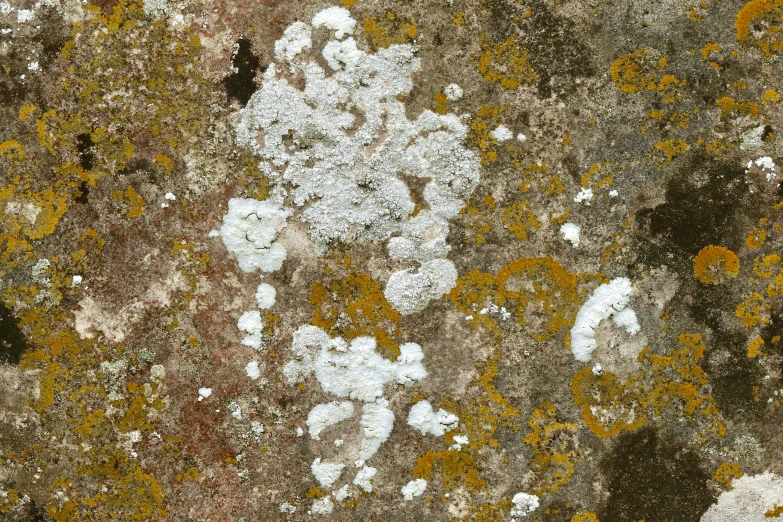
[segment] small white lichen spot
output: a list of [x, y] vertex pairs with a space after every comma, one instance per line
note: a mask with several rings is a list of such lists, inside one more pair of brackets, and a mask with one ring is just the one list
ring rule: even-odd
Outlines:
[[198, 401], [202, 401], [202, 400], [211, 396], [213, 392], [214, 391], [210, 388], [202, 387], [204, 388], [199, 388], [198, 392], [199, 396]]
[[319, 433], [328, 427], [348, 419], [354, 415], [354, 405], [349, 401], [334, 401], [330, 403], [316, 405], [310, 411], [306, 422], [310, 436], [316, 440], [320, 440]]
[[167, 200], [171, 201], [175, 201], [176, 200], [176, 196], [172, 193], [171, 192], [167, 192], [164, 197]]
[[71, 287], [75, 287], [80, 285], [83, 279], [81, 275], [73, 275], [72, 278]]
[[334, 498], [339, 502], [342, 502], [351, 496], [350, 486], [346, 484], [333, 493]]
[[456, 84], [457, 83], [453, 83], [446, 86], [443, 92], [448, 101], [456, 101], [462, 98], [463, 94], [463, 90], [460, 85]]
[[312, 514], [324, 515], [329, 514], [333, 511], [334, 505], [331, 498], [331, 495], [318, 499], [314, 501], [311, 507], [310, 512]]
[[241, 331], [247, 334], [241, 341], [243, 345], [257, 349], [260, 349], [262, 341], [262, 336], [263, 324], [259, 311], [256, 310], [243, 313], [240, 317], [237, 323], [237, 328]]
[[353, 34], [356, 22], [351, 16], [347, 8], [339, 7], [331, 7], [323, 10], [316, 14], [312, 20], [313, 27], [318, 28], [323, 26], [334, 31], [335, 38], [340, 39], [349, 34]]
[[469, 440], [468, 436], [460, 435], [455, 435], [453, 439], [454, 443], [448, 449], [453, 449], [457, 451], [461, 451], [462, 447], [468, 444]]
[[775, 519], [764, 516], [766, 512], [773, 510], [775, 505], [783, 506], [783, 479], [777, 475], [769, 472], [758, 475], [745, 475], [731, 481], [733, 488], [720, 494], [716, 503], [711, 506], [701, 517], [701, 522], [767, 522]]
[[345, 466], [344, 464], [322, 462], [320, 457], [315, 459], [311, 465], [311, 470], [314, 476], [321, 486], [329, 488], [338, 480]]
[[537, 509], [539, 505], [539, 497], [522, 492], [521, 492], [514, 495], [512, 499], [513, 506], [509, 513], [513, 521], [513, 517], [525, 517]]
[[275, 241], [279, 230], [284, 226], [286, 218], [290, 215], [290, 211], [285, 210], [270, 200], [259, 201], [254, 199], [231, 198], [228, 203], [228, 212], [223, 218], [223, 223], [220, 230], [220, 235], [228, 251], [235, 255], [240, 268], [245, 272], [253, 272], [259, 269], [265, 272], [272, 272], [280, 269], [286, 257], [286, 250], [282, 245]]
[[260, 376], [260, 370], [259, 365], [257, 361], [250, 361], [245, 367], [245, 371], [247, 376], [252, 380], [257, 380]]
[[296, 435], [297, 437], [301, 437], [304, 435], [304, 431], [301, 427], [297, 427], [296, 431]]
[[424, 434], [431, 434], [437, 436], [443, 436], [446, 432], [457, 428], [459, 420], [457, 416], [440, 409], [436, 412], [428, 401], [422, 400], [412, 406], [409, 412], [407, 421], [410, 426]]
[[409, 501], [413, 500], [413, 498], [422, 495], [426, 489], [427, 485], [427, 481], [423, 479], [416, 479], [409, 482], [401, 488], [401, 492], [403, 496], [404, 500]]
[[525, 142], [527, 139], [526, 135], [522, 134], [524, 133], [519, 133], [517, 136], [517, 140], [521, 142]]
[[17, 23], [22, 24], [29, 21], [33, 20], [35, 17], [35, 11], [33, 10], [21, 9], [17, 11]]
[[368, 493], [373, 491], [373, 487], [371, 481], [375, 476], [377, 472], [376, 468], [364, 465], [356, 474], [352, 483], [363, 490]]
[[509, 140], [513, 138], [513, 134], [505, 125], [501, 125], [494, 129], [491, 133], [492, 138], [499, 142], [503, 142]]
[[615, 198], [613, 197], [617, 197], [619, 194], [620, 193], [616, 190], [613, 189], [608, 192], [609, 196]]
[[39, 69], [39, 63], [38, 61], [35, 61], [28, 63], [28, 70], [33, 71], [38, 71]]
[[589, 203], [593, 198], [594, 195], [592, 190], [588, 188], [582, 188], [580, 192], [574, 197], [573, 202], [580, 203], [584, 202], [587, 206]]
[[[632, 282], [628, 278], [620, 277], [598, 287], [579, 310], [573, 327], [571, 331], [571, 344], [572, 352], [576, 360], [583, 362], [589, 362], [593, 351], [598, 347], [595, 338], [595, 330], [602, 321], [625, 310], [630, 300], [633, 290]], [[616, 325], [625, 328], [629, 334], [634, 334], [640, 330], [634, 311], [630, 310], [622, 315]]]
[[776, 176], [776, 166], [772, 158], [767, 156], [757, 158], [754, 162], [757, 166], [761, 168], [766, 175], [767, 181], [772, 181]]
[[279, 509], [280, 512], [286, 514], [291, 514], [295, 513], [296, 509], [296, 507], [291, 504], [287, 501], [280, 504]]
[[563, 239], [570, 242], [574, 248], [578, 247], [580, 243], [580, 235], [581, 229], [579, 226], [572, 223], [564, 223], [560, 228], [560, 233], [563, 237]]
[[266, 283], [261, 283], [257, 288], [255, 296], [258, 306], [262, 310], [269, 309], [275, 304], [276, 296], [276, 291], [274, 287]]

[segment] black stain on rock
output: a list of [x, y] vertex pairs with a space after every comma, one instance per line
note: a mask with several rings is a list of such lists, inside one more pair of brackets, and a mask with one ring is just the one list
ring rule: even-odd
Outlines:
[[81, 181], [79, 188], [79, 195], [75, 197], [75, 201], [80, 204], [85, 204], [88, 202], [89, 190], [89, 184], [85, 181]]
[[645, 209], [638, 212], [637, 217], [641, 232], [637, 246], [642, 261], [651, 266], [667, 265], [684, 274], [692, 271], [693, 257], [703, 248], [711, 244], [722, 246], [734, 250], [740, 248], [743, 240], [742, 229], [748, 221], [756, 219], [762, 206], [758, 195], [751, 192], [742, 167], [704, 156], [699, 154], [683, 165], [666, 185], [665, 202], [652, 209]]
[[94, 153], [93, 148], [95, 144], [91, 139], [91, 135], [87, 133], [77, 135], [77, 150], [81, 168], [86, 171], [90, 171], [94, 165]]
[[613, 450], [602, 462], [602, 470], [608, 481], [609, 498], [598, 514], [599, 520], [617, 522], [636, 522], [643, 520], [661, 522], [698, 522], [701, 516], [715, 500], [717, 496], [708, 489], [707, 482], [711, 477], [702, 467], [699, 456], [674, 440], [667, 439], [654, 428], [643, 428], [635, 432], [620, 435]]
[[225, 78], [223, 82], [229, 99], [236, 99], [242, 106], [246, 105], [253, 93], [258, 89], [255, 80], [256, 71], [259, 69], [260, 61], [259, 57], [253, 54], [251, 48], [251, 41], [241, 37], [238, 41], [238, 48], [233, 58], [232, 63], [234, 71], [232, 74]]
[[27, 342], [23, 333], [19, 327], [11, 310], [2, 303], [0, 303], [0, 362], [4, 363], [19, 364], [23, 352], [27, 349]]

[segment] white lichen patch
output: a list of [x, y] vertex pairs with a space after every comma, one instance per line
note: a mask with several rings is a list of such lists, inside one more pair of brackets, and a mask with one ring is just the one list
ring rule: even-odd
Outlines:
[[401, 492], [405, 501], [410, 501], [414, 498], [422, 495], [426, 489], [427, 485], [427, 481], [423, 479], [416, 479], [409, 482], [401, 488]]
[[514, 495], [512, 502], [513, 506], [508, 514], [512, 517], [512, 521], [517, 517], [526, 517], [538, 508], [539, 504], [539, 498], [538, 496], [521, 492]]
[[560, 233], [563, 239], [571, 243], [574, 248], [578, 247], [580, 243], [580, 235], [581, 229], [579, 226], [572, 223], [564, 223], [560, 228]]
[[377, 468], [371, 467], [364, 465], [356, 474], [353, 481], [353, 484], [359, 487], [363, 490], [368, 493], [373, 491], [373, 487], [371, 481], [377, 473]]
[[602, 321], [613, 316], [615, 325], [625, 329], [627, 333], [633, 335], [637, 333], [640, 328], [635, 314], [632, 309], [626, 308], [633, 293], [633, 286], [628, 278], [621, 277], [599, 286], [580, 309], [571, 332], [571, 349], [576, 360], [589, 363], [593, 351], [598, 347], [595, 337], [595, 330]]
[[260, 349], [262, 343], [262, 339], [263, 321], [262, 323], [260, 312], [256, 310], [243, 313], [240, 317], [237, 323], [237, 328], [241, 331], [247, 334], [241, 341], [243, 345], [257, 349]]
[[307, 422], [308, 430], [311, 437], [316, 440], [320, 440], [320, 432], [330, 426], [348, 419], [354, 415], [354, 407], [351, 401], [334, 402], [324, 404], [320, 404], [312, 408], [308, 415]]
[[328, 488], [332, 486], [339, 478], [345, 466], [344, 464], [323, 462], [320, 457], [315, 459], [311, 465], [311, 470], [314, 476], [321, 486]]
[[727, 522], [731, 521], [754, 522], [766, 522], [775, 519], [764, 515], [768, 512], [774, 512], [775, 506], [783, 506], [783, 479], [772, 473], [766, 472], [759, 475], [745, 475], [732, 481], [733, 489], [721, 493], [716, 503], [711, 506], [701, 517], [701, 522]]
[[[455, 285], [456, 273], [452, 263], [444, 259], [447, 254], [448, 220], [457, 215], [479, 180], [477, 157], [463, 146], [468, 129], [456, 115], [424, 111], [415, 121], [409, 120], [400, 98], [412, 91], [412, 74], [421, 68], [413, 45], [394, 45], [371, 54], [359, 49], [351, 36], [356, 23], [345, 8], [335, 7], [318, 12], [310, 26], [300, 22], [290, 25], [275, 46], [276, 61], [266, 71], [261, 85], [243, 110], [236, 130], [237, 142], [252, 149], [261, 159], [260, 170], [273, 181], [274, 199], [278, 201], [289, 195], [314, 242], [324, 248], [329, 241], [355, 242], [382, 241], [397, 233], [399, 237], [388, 253], [396, 261], [437, 262], [412, 273], [402, 269], [387, 292], [387, 297], [403, 313], [419, 312], [430, 299], [438, 298]], [[328, 74], [313, 55], [311, 30], [323, 26], [333, 33], [320, 52], [334, 73]], [[415, 207], [410, 188], [400, 174], [427, 180], [423, 191], [424, 207], [413, 217]], [[452, 87], [449, 94], [456, 97], [459, 89]], [[295, 75], [302, 81], [288, 81]]]
[[455, 83], [447, 85], [444, 89], [444, 95], [448, 101], [456, 101], [462, 98], [463, 94], [463, 90], [461, 86]]
[[261, 283], [256, 290], [255, 298], [259, 308], [263, 310], [271, 308], [276, 303], [276, 291], [274, 287], [266, 283]]
[[260, 376], [261, 372], [257, 361], [250, 361], [245, 367], [245, 371], [247, 376], [252, 380], [257, 380]]
[[592, 189], [586, 188], [582, 188], [580, 191], [573, 199], [574, 203], [584, 203], [587, 205], [589, 205], [594, 196]]
[[442, 436], [447, 432], [457, 428], [459, 420], [457, 416], [442, 409], [435, 411], [427, 400], [421, 400], [412, 406], [409, 412], [407, 421], [410, 426], [424, 434], [429, 434], [437, 436]]
[[253, 272], [260, 269], [265, 272], [273, 272], [280, 269], [286, 257], [286, 250], [280, 243], [275, 241], [280, 230], [284, 225], [289, 212], [270, 200], [261, 201], [253, 199], [231, 198], [228, 203], [228, 211], [223, 220], [219, 233], [227, 250], [235, 255], [240, 268], [245, 272]]
[[[420, 346], [414, 343], [406, 343], [400, 346], [400, 354], [394, 362], [380, 356], [376, 351], [376, 339], [369, 337], [359, 337], [347, 343], [341, 338], [331, 339], [327, 333], [318, 327], [308, 325], [300, 327], [294, 334], [292, 350], [296, 358], [284, 367], [283, 372], [290, 384], [296, 383], [314, 373], [323, 391], [338, 397], [362, 402], [362, 412], [359, 423], [361, 428], [361, 440], [355, 467], [361, 468], [355, 477], [355, 484], [367, 491], [372, 490], [369, 481], [375, 474], [377, 470], [365, 466], [365, 462], [374, 456], [391, 434], [395, 417], [384, 397], [384, 386], [393, 382], [405, 386], [410, 386], [426, 377], [427, 373], [422, 364], [423, 354]], [[349, 401], [335, 402], [317, 405], [308, 414], [307, 424], [312, 439], [319, 439], [320, 432], [327, 427], [344, 421], [353, 416], [355, 406]]]
[[504, 125], [500, 125], [491, 132], [491, 135], [496, 141], [501, 142], [508, 141], [514, 137], [513, 132]]

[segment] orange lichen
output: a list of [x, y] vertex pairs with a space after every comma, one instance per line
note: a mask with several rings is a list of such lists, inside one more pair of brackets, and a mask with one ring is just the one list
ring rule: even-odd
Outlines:
[[583, 512], [576, 514], [571, 518], [570, 522], [599, 522], [598, 516], [591, 512], [587, 511], [583, 511]]
[[740, 265], [739, 260], [732, 251], [720, 246], [709, 245], [701, 250], [694, 258], [694, 276], [703, 283], [716, 285], [724, 283], [731, 279], [735, 278], [739, 272]]
[[653, 149], [660, 157], [655, 162], [660, 166], [664, 166], [669, 164], [674, 158], [683, 154], [687, 151], [688, 147], [687, 143], [681, 140], [675, 138], [671, 138], [664, 141], [660, 141], [653, 144]]
[[780, 518], [783, 514], [783, 505], [774, 504], [773, 507], [765, 512], [764, 515], [767, 518]]
[[401, 333], [398, 327], [401, 316], [387, 301], [379, 284], [366, 274], [351, 271], [346, 275], [339, 275], [335, 272], [330, 273], [331, 277], [325, 281], [312, 283], [309, 300], [314, 313], [312, 324], [326, 330], [332, 337], [341, 336], [349, 340], [361, 336], [372, 336], [376, 338], [379, 348], [391, 356], [395, 356], [400, 352], [396, 341]]
[[765, 343], [764, 339], [760, 338], [757, 338], [749, 344], [747, 352], [747, 356], [750, 358], [754, 358], [761, 354], [761, 350]]
[[769, 311], [770, 305], [764, 302], [763, 296], [757, 292], [753, 292], [736, 308], [735, 315], [742, 320], [743, 325], [748, 328], [752, 328], [758, 325], [763, 325], [768, 323], [770, 319]]
[[578, 429], [576, 424], [558, 422], [556, 409], [552, 404], [545, 402], [532, 412], [528, 424], [532, 431], [524, 438], [524, 442], [531, 447], [532, 457], [529, 463], [532, 475], [530, 490], [535, 495], [554, 492], [569, 481], [574, 471], [574, 464], [582, 458], [579, 448], [577, 433]]
[[510, 38], [499, 44], [491, 44], [487, 35], [483, 35], [480, 41], [481, 52], [478, 61], [478, 69], [486, 81], [498, 83], [504, 88], [511, 90], [517, 89], [520, 85], [525, 84], [531, 85], [539, 80], [529, 61], [528, 50], [524, 47], [520, 46], [514, 38]]
[[618, 88], [624, 92], [629, 93], [635, 93], [647, 88], [650, 83], [658, 79], [658, 72], [650, 69], [648, 65], [648, 52], [646, 48], [638, 49], [631, 53], [621, 56], [615, 60], [610, 69], [610, 74], [613, 81]]
[[[780, 25], [783, 20], [783, 0], [751, 0], [742, 7], [737, 14], [735, 22], [736, 38], [739, 42], [751, 41], [760, 48], [766, 58], [770, 58], [774, 53], [783, 49], [783, 36]], [[759, 27], [758, 32], [754, 31], [754, 27]]]
[[683, 334], [678, 337], [680, 347], [672, 348], [666, 356], [651, 355], [648, 349], [643, 349], [638, 358], [643, 368], [622, 380], [610, 371], [595, 376], [589, 366], [574, 374], [571, 387], [575, 403], [582, 408], [582, 415], [588, 427], [600, 437], [611, 437], [624, 430], [633, 431], [651, 420], [656, 421], [667, 411], [698, 423], [709, 422], [695, 435], [702, 440], [711, 435], [720, 439], [725, 433], [725, 427], [720, 420], [718, 411], [707, 392], [708, 376], [697, 363], [703, 358], [705, 347], [699, 334]]
[[754, 230], [750, 233], [746, 239], [746, 244], [749, 248], [754, 249], [758, 248], [762, 246], [766, 240], [767, 236], [766, 230], [759, 228], [754, 228]]
[[539, 229], [539, 222], [536, 216], [527, 208], [529, 201], [525, 200], [513, 204], [504, 208], [502, 214], [501, 219], [506, 229], [513, 233], [518, 239], [527, 240], [529, 232], [533, 232]]
[[142, 213], [146, 204], [145, 200], [140, 196], [132, 186], [128, 186], [125, 191], [116, 191], [112, 192], [112, 198], [128, 207], [125, 216], [132, 219], [140, 216]]
[[577, 288], [577, 277], [551, 258], [522, 258], [502, 268], [495, 277], [489, 274], [474, 270], [461, 277], [450, 293], [451, 300], [460, 311], [471, 317], [471, 323], [474, 327], [483, 324], [491, 329], [496, 328], [496, 320], [486, 313], [480, 315], [479, 310], [493, 306], [506, 308], [517, 317], [519, 323], [535, 341], [543, 341], [571, 326], [578, 310], [580, 300]]
[[494, 220], [493, 216], [496, 206], [496, 201], [490, 193], [481, 198], [474, 198], [470, 200], [468, 204], [460, 210], [460, 214], [465, 225], [465, 232], [466, 238], [469, 237], [468, 231], [470, 231], [476, 243], [480, 245], [484, 243], [487, 235], [491, 232]]
[[735, 463], [731, 464], [724, 462], [719, 466], [714, 475], [714, 480], [721, 484], [729, 490], [733, 489], [732, 483], [732, 479], [743, 477], [744, 473], [740, 469], [740, 463]]
[[374, 51], [381, 48], [387, 48], [394, 44], [402, 44], [409, 43], [416, 39], [418, 35], [418, 30], [415, 22], [412, 18], [401, 16], [392, 11], [387, 11], [384, 16], [376, 18], [370, 17], [364, 20], [363, 28], [371, 47]]
[[492, 135], [492, 130], [498, 125], [501, 115], [505, 110], [505, 106], [498, 106], [482, 105], [476, 112], [476, 117], [471, 121], [467, 140], [477, 146], [481, 152], [481, 165], [488, 165], [498, 160], [497, 141]]

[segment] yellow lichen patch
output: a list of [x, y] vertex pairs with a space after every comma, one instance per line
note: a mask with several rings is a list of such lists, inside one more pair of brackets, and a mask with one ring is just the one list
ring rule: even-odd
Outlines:
[[760, 338], [757, 338], [750, 343], [748, 347], [747, 354], [748, 358], [754, 358], [758, 356], [762, 353], [761, 351], [765, 343], [764, 339]]
[[485, 485], [485, 481], [481, 479], [473, 457], [468, 451], [447, 450], [438, 452], [429, 451], [418, 458], [412, 472], [414, 477], [431, 481], [437, 473], [443, 482], [444, 488], [448, 491], [462, 487], [474, 492], [482, 489]]
[[545, 493], [553, 493], [569, 481], [574, 471], [574, 464], [583, 458], [579, 449], [577, 433], [578, 429], [577, 424], [558, 422], [556, 408], [546, 401], [533, 411], [528, 422], [531, 432], [524, 438], [524, 442], [531, 447], [532, 456], [529, 465], [533, 475], [530, 489], [532, 493], [539, 496]]
[[582, 188], [587, 188], [598, 189], [603, 187], [612, 185], [614, 181], [614, 172], [610, 171], [611, 164], [608, 162], [596, 162], [581, 176], [581, 184]]
[[732, 479], [743, 477], [744, 473], [740, 469], [740, 463], [735, 463], [731, 464], [724, 462], [719, 466], [714, 475], [714, 480], [721, 484], [729, 490], [733, 489], [732, 483]]
[[749, 248], [754, 249], [758, 248], [762, 246], [766, 240], [767, 236], [766, 230], [759, 228], [755, 228], [748, 236], [746, 239], [746, 244]]
[[511, 310], [516, 316], [519, 322], [536, 341], [543, 341], [571, 326], [573, 322], [580, 303], [576, 276], [566, 270], [556, 261], [548, 257], [543, 258], [520, 259], [499, 270], [497, 277], [498, 288], [504, 293]]
[[415, 21], [411, 18], [399, 15], [392, 11], [387, 11], [384, 16], [366, 18], [363, 25], [364, 31], [367, 36], [369, 44], [374, 51], [380, 48], [387, 48], [394, 44], [403, 44], [412, 42], [419, 35]]
[[664, 141], [660, 141], [653, 144], [653, 149], [657, 156], [656, 163], [660, 166], [668, 165], [674, 158], [683, 154], [687, 151], [688, 145], [683, 141], [675, 138], [671, 138]]
[[527, 240], [529, 232], [533, 232], [539, 229], [539, 222], [535, 215], [527, 208], [529, 201], [525, 200], [513, 204], [504, 208], [502, 214], [501, 219], [506, 229], [513, 233], [518, 239]]
[[768, 323], [770, 319], [769, 311], [770, 305], [764, 302], [763, 296], [757, 292], [751, 292], [748, 296], [736, 309], [735, 314], [742, 322], [745, 327], [752, 328], [758, 325], [763, 325]]
[[724, 283], [731, 279], [735, 278], [739, 272], [740, 265], [739, 260], [732, 251], [720, 246], [709, 245], [701, 250], [694, 258], [694, 276], [703, 283], [716, 285]]
[[439, 92], [434, 95], [433, 102], [433, 111], [439, 114], [446, 114], [448, 111], [448, 99], [443, 93]]
[[472, 236], [477, 244], [484, 244], [487, 235], [491, 232], [494, 220], [493, 216], [496, 206], [496, 202], [492, 195], [488, 194], [481, 198], [474, 198], [464, 207], [460, 210], [460, 214], [465, 225], [465, 230], [466, 238]]
[[144, 200], [136, 191], [132, 186], [128, 186], [125, 191], [116, 191], [112, 192], [112, 199], [121, 203], [127, 207], [126, 216], [127, 217], [132, 219], [140, 216], [142, 213], [146, 204]]
[[735, 22], [736, 38], [739, 42], [750, 41], [760, 48], [766, 57], [770, 58], [774, 53], [783, 49], [783, 34], [780, 27], [783, 20], [783, 0], [751, 0], [742, 7], [737, 14]]
[[29, 104], [22, 107], [19, 112], [19, 121], [26, 121], [27, 119], [38, 107], [34, 104]]
[[476, 111], [476, 116], [471, 122], [467, 139], [481, 150], [481, 164], [486, 165], [495, 162], [498, 158], [497, 141], [492, 135], [492, 131], [498, 124], [501, 114], [505, 111], [505, 106], [495, 106], [483, 105]]
[[783, 505], [774, 504], [773, 507], [765, 512], [764, 515], [767, 518], [780, 518], [783, 514]]
[[401, 316], [387, 301], [379, 284], [366, 274], [352, 271], [344, 276], [330, 271], [331, 277], [325, 281], [312, 283], [309, 301], [314, 313], [312, 324], [324, 329], [333, 337], [340, 336], [350, 340], [360, 336], [372, 336], [376, 338], [379, 348], [392, 357], [400, 353], [396, 340], [401, 333], [398, 327]]
[[756, 258], [754, 261], [753, 271], [755, 275], [763, 279], [767, 279], [771, 278], [781, 265], [781, 257], [777, 254], [771, 254], [761, 258]]
[[500, 44], [492, 44], [487, 35], [483, 35], [480, 42], [481, 51], [478, 60], [478, 69], [486, 81], [497, 83], [506, 89], [513, 90], [524, 84], [531, 85], [538, 81], [538, 77], [534, 71], [529, 61], [527, 49], [519, 45], [515, 38], [510, 38]]
[[155, 157], [155, 161], [158, 165], [164, 169], [164, 174], [170, 174], [173, 169], [173, 160], [169, 157], [165, 155], [161, 154], [157, 154]]
[[0, 157], [8, 159], [22, 159], [25, 155], [24, 150], [20, 142], [16, 140], [12, 139], [0, 143]]
[[482, 309], [494, 307], [504, 307], [517, 317], [519, 323], [535, 341], [544, 341], [572, 325], [580, 302], [575, 275], [567, 271], [558, 263], [550, 258], [522, 258], [502, 268], [496, 276], [475, 270], [468, 273], [457, 281], [457, 285], [450, 292], [451, 300], [459, 310], [472, 318], [470, 323], [474, 326], [484, 324], [492, 329], [496, 328], [496, 321], [487, 313], [477, 313]]
[[729, 117], [735, 112], [756, 116], [760, 115], [760, 109], [758, 103], [754, 101], [738, 101], [729, 96], [725, 96], [716, 100], [716, 104], [721, 111], [721, 115], [724, 117]]
[[649, 421], [659, 421], [667, 411], [698, 424], [697, 439], [704, 440], [709, 437], [720, 438], [725, 434], [725, 428], [710, 395], [706, 395], [708, 382], [707, 375], [697, 363], [703, 358], [705, 347], [699, 334], [683, 334], [678, 337], [679, 347], [673, 347], [666, 356], [651, 355], [647, 348], [641, 352], [638, 358], [643, 368], [622, 380], [610, 371], [595, 376], [589, 366], [574, 374], [571, 387], [575, 403], [582, 408], [583, 418], [590, 429], [600, 437], [611, 437], [624, 430], [633, 431]]
[[648, 53], [647, 49], [642, 48], [636, 50], [632, 53], [621, 56], [615, 60], [610, 69], [610, 74], [613, 81], [618, 88], [624, 92], [629, 93], [635, 93], [647, 88], [649, 84], [657, 80], [658, 76], [658, 71], [649, 66]]
[[591, 512], [587, 511], [583, 511], [583, 512], [576, 514], [571, 518], [570, 522], [599, 522], [598, 516]]

